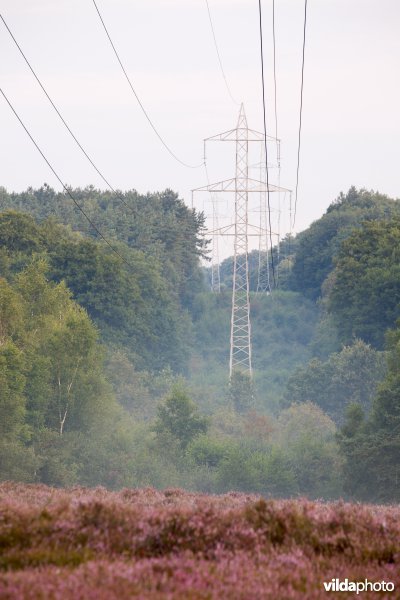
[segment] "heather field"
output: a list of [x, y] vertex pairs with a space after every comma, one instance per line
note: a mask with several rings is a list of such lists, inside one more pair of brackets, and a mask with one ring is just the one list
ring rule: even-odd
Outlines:
[[236, 493], [214, 496], [169, 489], [162, 492], [151, 489], [126, 489], [119, 492], [85, 488], [55, 489], [40, 485], [0, 484], [0, 598], [9, 600], [28, 599], [121, 600], [130, 598], [213, 599], [275, 599], [341, 597], [354, 597], [354, 593], [327, 593], [322, 586], [333, 578], [393, 582], [396, 587], [393, 593], [363, 592], [361, 598], [400, 598], [400, 507], [337, 503], [322, 503], [305, 500], [264, 500], [259, 497]]

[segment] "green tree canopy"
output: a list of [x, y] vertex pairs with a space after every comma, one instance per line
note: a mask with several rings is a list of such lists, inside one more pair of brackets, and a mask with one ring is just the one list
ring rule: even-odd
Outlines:
[[334, 267], [334, 260], [338, 253], [342, 243], [364, 221], [370, 221], [387, 219], [400, 214], [400, 207], [399, 203], [379, 193], [351, 187], [347, 194], [341, 193], [337, 199], [331, 204], [324, 215], [316, 221], [306, 230], [297, 236], [298, 241], [292, 273], [289, 281], [292, 289], [299, 291], [315, 301], [321, 294], [321, 287], [325, 279]]
[[365, 419], [360, 405], [352, 405], [349, 409], [346, 422], [338, 437], [342, 452], [346, 461], [344, 473], [345, 479], [345, 489], [351, 496], [366, 500], [396, 502], [400, 501], [400, 359], [400, 329], [399, 327], [388, 334], [388, 348], [390, 352], [389, 356], [387, 376], [379, 387], [369, 417]]
[[185, 449], [192, 440], [199, 435], [206, 432], [208, 427], [208, 421], [206, 417], [200, 415], [196, 406], [181, 385], [175, 385], [165, 402], [158, 407], [156, 423], [155, 422], [154, 430], [159, 437], [170, 436], [178, 441], [182, 449]]
[[342, 423], [347, 406], [353, 403], [358, 403], [368, 412], [380, 381], [384, 378], [386, 371], [386, 360], [385, 353], [376, 351], [364, 342], [357, 339], [353, 345], [344, 347], [339, 353], [332, 353], [326, 362], [313, 358], [307, 365], [296, 370], [288, 381], [283, 400], [283, 407], [297, 403], [312, 402], [320, 407], [338, 424]]
[[234, 369], [230, 378], [228, 392], [229, 390], [229, 398], [235, 410], [240, 413], [246, 413], [254, 406], [255, 398], [253, 384], [249, 374], [238, 369]]
[[[181, 206], [176, 197], [172, 194], [159, 197], [159, 208], [165, 218], [176, 224], [165, 231], [160, 231], [160, 235], [167, 248], [161, 251], [156, 241], [148, 246], [143, 242], [143, 249], [138, 249], [134, 243], [129, 241], [113, 241], [125, 258], [129, 266], [117, 256], [101, 241], [79, 235], [50, 219], [39, 224], [29, 215], [10, 211], [0, 214], [0, 268], [3, 276], [11, 278], [28, 264], [33, 256], [46, 258], [48, 276], [55, 282], [65, 281], [77, 302], [84, 308], [99, 327], [103, 341], [118, 346], [124, 346], [138, 369], [159, 370], [170, 367], [176, 371], [184, 371], [187, 365], [191, 329], [189, 309], [193, 304], [193, 296], [202, 286], [202, 275], [197, 263], [199, 251], [197, 237], [201, 227], [200, 218]], [[183, 218], [192, 234], [182, 236], [179, 222]]]
[[[201, 235], [204, 227], [204, 215], [188, 208], [178, 194], [169, 189], [162, 192], [140, 195], [134, 190], [118, 193], [124, 202], [109, 191], [101, 191], [90, 185], [85, 188], [71, 188], [71, 192], [85, 211], [107, 237], [120, 242], [131, 248], [142, 251], [147, 256], [154, 256], [160, 264], [165, 278], [177, 294], [181, 305], [189, 310], [197, 292], [203, 289], [203, 277], [197, 258], [206, 251], [207, 243]], [[88, 237], [98, 239], [98, 235], [65, 192], [57, 192], [45, 183], [40, 189], [29, 188], [25, 192], [8, 194], [4, 191], [0, 197], [0, 210], [11, 209], [28, 213], [34, 217], [36, 221], [42, 222], [51, 217]], [[23, 237], [25, 250], [31, 236], [29, 223]], [[1, 223], [0, 225], [0, 247], [1, 245]]]
[[393, 327], [400, 314], [400, 218], [394, 218], [389, 221], [366, 222], [343, 243], [337, 258], [333, 285], [329, 294], [328, 308], [332, 315], [342, 342], [349, 344], [355, 336], [381, 350], [384, 346], [386, 329]]
[[293, 405], [280, 414], [274, 437], [279, 448], [285, 451], [291, 465], [300, 492], [316, 498], [322, 497], [327, 498], [335, 497], [340, 490], [341, 463], [338, 446], [335, 436], [336, 429], [335, 424], [320, 408], [311, 402], [307, 402], [299, 405]]

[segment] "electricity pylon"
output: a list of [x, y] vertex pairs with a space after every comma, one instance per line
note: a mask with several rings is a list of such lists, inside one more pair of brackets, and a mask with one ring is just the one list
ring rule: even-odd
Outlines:
[[[242, 103], [236, 128], [211, 137], [204, 140], [204, 149], [208, 141], [232, 141], [236, 143], [236, 170], [234, 178], [215, 183], [193, 190], [192, 193], [206, 191], [213, 193], [229, 192], [235, 194], [235, 202], [234, 223], [220, 228], [207, 233], [213, 235], [230, 236], [234, 239], [232, 302], [231, 317], [229, 374], [231, 378], [234, 371], [239, 370], [252, 376], [251, 327], [250, 316], [250, 300], [248, 258], [248, 242], [249, 236], [255, 236], [266, 235], [266, 231], [249, 223], [249, 216], [248, 197], [249, 193], [274, 192], [285, 189], [270, 184], [267, 186], [265, 182], [249, 178], [249, 142], [265, 142], [265, 137], [263, 133], [248, 128], [247, 120]], [[266, 140], [276, 142], [275, 138], [267, 136]]]
[[211, 195], [212, 201], [212, 221], [213, 225], [212, 228], [213, 232], [212, 237], [212, 242], [211, 273], [211, 287], [212, 291], [218, 293], [221, 291], [220, 280], [220, 272], [219, 249], [218, 231], [219, 227], [218, 223], [217, 200], [214, 194]]
[[230, 345], [230, 364], [229, 371], [231, 377], [234, 368], [240, 367], [252, 375], [250, 306], [249, 291], [248, 256], [248, 131], [248, 127], [243, 105], [241, 107], [236, 130], [236, 157], [235, 200], [235, 225], [233, 281]]

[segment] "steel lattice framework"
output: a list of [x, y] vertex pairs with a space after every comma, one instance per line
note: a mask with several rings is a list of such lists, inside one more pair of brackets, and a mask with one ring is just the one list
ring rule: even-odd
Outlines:
[[237, 125], [236, 150], [235, 204], [235, 222], [233, 281], [231, 323], [230, 346], [230, 377], [235, 368], [240, 368], [252, 374], [251, 345], [250, 303], [249, 292], [248, 249], [248, 127], [243, 105], [242, 103]]
[[[209, 231], [213, 240], [218, 236], [232, 236], [234, 240], [233, 274], [229, 370], [230, 378], [235, 370], [240, 370], [252, 376], [252, 361], [250, 307], [248, 250], [248, 241], [250, 236], [265, 237], [267, 233], [266, 223], [260, 223], [260, 228], [249, 223], [249, 193], [256, 193], [264, 195], [268, 192], [289, 191], [283, 188], [266, 183], [249, 177], [249, 142], [265, 142], [264, 134], [248, 128], [247, 120], [242, 103], [236, 128], [206, 139], [205, 144], [209, 141], [231, 141], [236, 143], [236, 170], [234, 178], [215, 183], [193, 190], [193, 193], [205, 191], [210, 192], [213, 198], [216, 193], [225, 192], [234, 193], [235, 199], [234, 222], [226, 226]], [[267, 141], [277, 142], [275, 138], [267, 136]], [[213, 201], [213, 212], [216, 205]], [[212, 275], [215, 268], [212, 264]]]
[[[265, 190], [260, 192], [260, 230], [265, 231], [265, 235], [260, 234], [259, 241], [258, 263], [257, 292], [265, 292], [269, 294], [271, 291], [270, 272], [269, 265], [269, 248], [267, 210], [267, 194]], [[265, 176], [266, 172], [265, 167], [265, 162], [261, 160], [260, 165], [260, 180], [265, 181]], [[263, 154], [262, 152], [261, 159], [263, 158]]]
[[218, 293], [221, 291], [220, 278], [220, 263], [219, 259], [218, 226], [217, 198], [216, 198], [215, 194], [211, 194], [212, 204], [212, 221], [213, 225], [212, 244], [211, 271], [211, 287], [212, 291]]

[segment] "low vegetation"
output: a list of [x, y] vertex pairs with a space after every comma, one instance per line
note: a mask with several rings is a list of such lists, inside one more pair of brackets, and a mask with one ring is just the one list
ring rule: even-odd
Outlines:
[[[0, 547], [0, 597], [9, 600], [45, 598], [55, 600], [68, 597], [109, 599], [148, 598], [216, 599], [230, 597], [237, 599], [324, 598], [323, 582], [336, 578], [357, 581], [385, 581], [400, 585], [400, 509], [396, 507], [313, 502], [305, 500], [265, 500], [259, 497], [235, 493], [218, 496], [189, 493], [179, 489], [167, 489], [162, 492], [150, 488], [112, 493], [100, 488], [90, 490], [79, 488], [59, 490], [37, 485], [1, 484], [0, 489]], [[364, 598], [377, 597], [371, 593], [363, 593]]]

